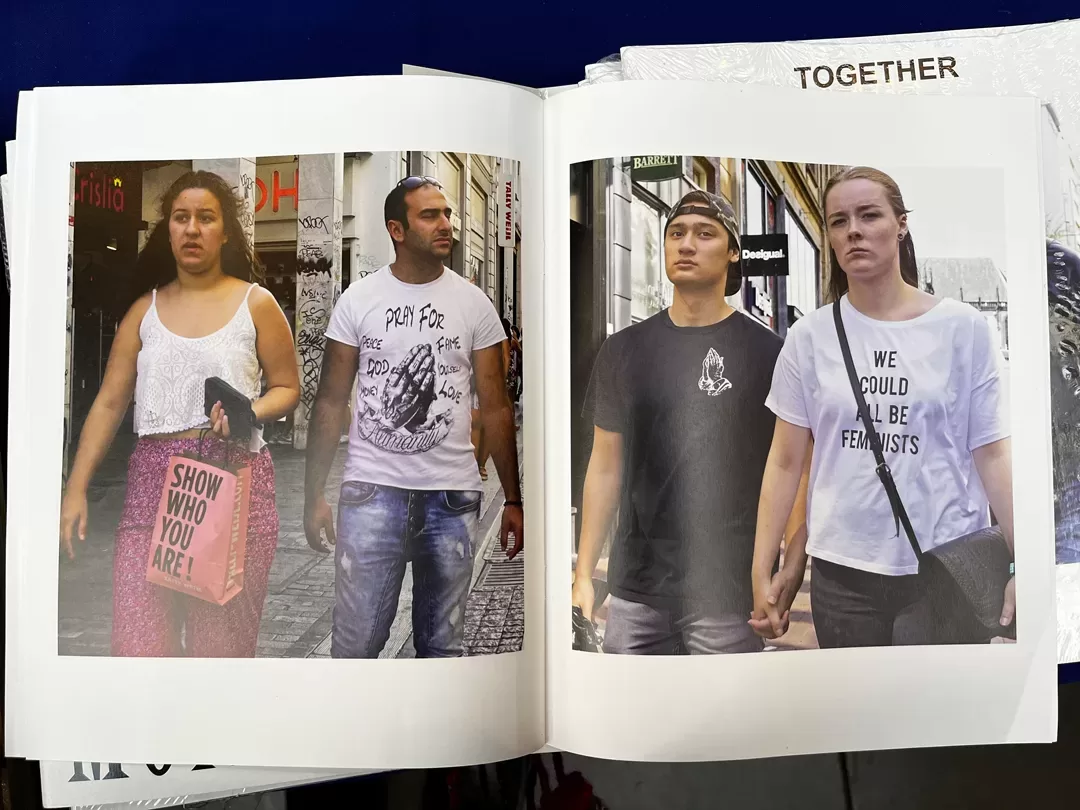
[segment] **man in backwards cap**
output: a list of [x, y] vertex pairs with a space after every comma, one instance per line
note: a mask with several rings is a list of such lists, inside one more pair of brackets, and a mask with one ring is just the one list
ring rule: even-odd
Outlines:
[[675, 290], [671, 307], [608, 338], [598, 353], [585, 407], [594, 422], [594, 439], [584, 487], [579, 551], [572, 600], [591, 619], [595, 597], [592, 576], [618, 510], [608, 575], [611, 597], [603, 648], [606, 653], [645, 654], [760, 652], [763, 636], [776, 636], [786, 628], [788, 609], [801, 584], [805, 567], [805, 490], [800, 490], [789, 532], [784, 568], [774, 577], [773, 590], [782, 626], [769, 626], [768, 619], [749, 623], [753, 607], [751, 572], [758, 500], [775, 421], [765, 404], [782, 339], [755, 320], [732, 308], [725, 299], [741, 289], [739, 226], [732, 206], [721, 196], [695, 190], [684, 196], [670, 213], [664, 232], [665, 271]]

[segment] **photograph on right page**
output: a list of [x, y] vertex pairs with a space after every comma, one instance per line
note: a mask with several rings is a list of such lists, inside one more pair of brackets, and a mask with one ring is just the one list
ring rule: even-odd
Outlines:
[[806, 164], [745, 157], [646, 155], [582, 162], [570, 166], [571, 444], [573, 543], [571, 582], [575, 649], [613, 654], [680, 655], [884, 646], [1005, 643], [1015, 640], [1012, 465], [1009, 412], [1009, 344], [1004, 179], [1000, 169]]
[[1052, 24], [846, 39], [742, 45], [710, 45], [668, 48], [633, 47], [622, 50], [621, 77], [628, 79], [703, 79], [739, 83], [787, 85], [811, 92], [858, 92], [969, 95], [1034, 95], [1042, 100], [1042, 163], [1050, 364], [1058, 658], [1059, 664], [1080, 661], [1080, 356], [1080, 163], [1080, 117], [1075, 101], [1080, 53], [1080, 20], [1067, 20]]

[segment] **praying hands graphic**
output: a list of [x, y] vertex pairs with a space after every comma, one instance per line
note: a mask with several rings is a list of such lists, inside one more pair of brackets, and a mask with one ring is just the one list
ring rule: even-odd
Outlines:
[[723, 360], [714, 349], [710, 348], [702, 365], [702, 374], [698, 384], [700, 390], [706, 391], [709, 396], [715, 396], [732, 387], [732, 383], [723, 376], [724, 370], [724, 364]]

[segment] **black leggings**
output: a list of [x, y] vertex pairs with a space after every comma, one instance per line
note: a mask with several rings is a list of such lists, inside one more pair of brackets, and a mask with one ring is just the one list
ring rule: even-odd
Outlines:
[[812, 562], [811, 589], [811, 606], [818, 643], [821, 648], [886, 646], [909, 644], [930, 643], [919, 637], [928, 617], [919, 575], [890, 576], [871, 573], [815, 558]]

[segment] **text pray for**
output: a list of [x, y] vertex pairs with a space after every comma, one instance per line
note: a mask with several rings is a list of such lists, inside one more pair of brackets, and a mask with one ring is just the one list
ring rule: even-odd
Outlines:
[[418, 311], [414, 305], [405, 305], [398, 307], [387, 307], [385, 317], [385, 331], [389, 332], [391, 328], [406, 328], [417, 326], [421, 334], [425, 329], [432, 330], [440, 330], [444, 328], [445, 314], [437, 312], [431, 304], [424, 304]]

